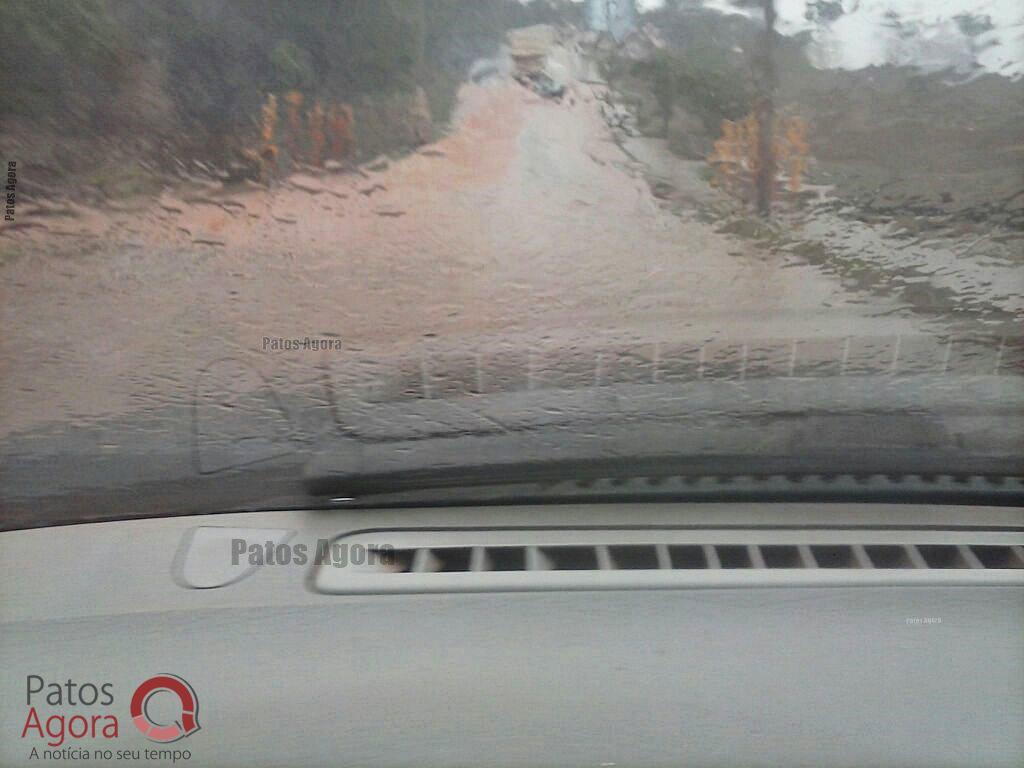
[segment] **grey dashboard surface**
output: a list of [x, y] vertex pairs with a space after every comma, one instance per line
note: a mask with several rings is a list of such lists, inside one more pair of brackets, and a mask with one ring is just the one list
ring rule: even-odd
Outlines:
[[947, 568], [922, 569], [919, 583], [720, 584], [715, 588], [645, 588], [373, 594], [327, 593], [316, 588], [314, 563], [254, 567], [220, 585], [196, 590], [175, 575], [199, 528], [307, 546], [382, 530], [430, 531], [432, 547], [452, 529], [558, 531], [643, 531], [646, 538], [710, 542], [740, 532], [840, 540], [872, 535], [935, 543], [948, 537], [988, 547], [1024, 543], [1024, 513], [1019, 509], [881, 505], [765, 504], [622, 504], [484, 508], [267, 512], [118, 522], [0, 533], [0, 557], [6, 573], [0, 607], [0, 764], [14, 766], [47, 763], [29, 760], [30, 740], [17, 737], [25, 720], [26, 675], [111, 682], [121, 727], [118, 743], [133, 750], [151, 746], [131, 725], [127, 702], [139, 682], [160, 671], [179, 675], [196, 689], [202, 729], [175, 745], [190, 750], [192, 764], [270, 766], [552, 766], [1020, 766], [1024, 758], [1024, 579], [1013, 558], [991, 569], [949, 568], [992, 576], [951, 585]]

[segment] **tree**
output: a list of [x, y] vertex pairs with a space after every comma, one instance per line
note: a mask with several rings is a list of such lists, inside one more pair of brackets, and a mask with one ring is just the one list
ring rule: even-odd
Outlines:
[[807, 20], [817, 24], [826, 26], [838, 20], [845, 12], [842, 0], [808, 0], [805, 11], [805, 17]]
[[759, 127], [759, 164], [756, 184], [758, 209], [761, 215], [766, 217], [770, 215], [776, 171], [776, 160], [774, 152], [774, 127], [775, 115], [774, 102], [776, 83], [776, 73], [774, 49], [775, 45], [775, 22], [776, 18], [774, 0], [764, 0], [764, 44], [762, 68], [762, 82], [759, 89], [758, 117]]
[[761, 7], [764, 17], [763, 40], [760, 51], [756, 55], [757, 63], [755, 76], [757, 93], [755, 111], [758, 128], [758, 162], [755, 184], [758, 211], [764, 217], [770, 216], [776, 173], [774, 138], [776, 74], [775, 53], [775, 33], [776, 15], [775, 0], [731, 0], [732, 4], [741, 8]]

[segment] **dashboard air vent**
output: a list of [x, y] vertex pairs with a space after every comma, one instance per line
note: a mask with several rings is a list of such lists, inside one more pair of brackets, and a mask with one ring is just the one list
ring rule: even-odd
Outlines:
[[517, 530], [378, 531], [340, 537], [336, 542], [367, 553], [363, 562], [318, 565], [313, 576], [316, 591], [335, 593], [702, 587], [798, 585], [1024, 583], [1024, 532], [909, 531], [829, 529], [789, 531], [774, 529], [661, 529], [657, 530], [553, 529]]

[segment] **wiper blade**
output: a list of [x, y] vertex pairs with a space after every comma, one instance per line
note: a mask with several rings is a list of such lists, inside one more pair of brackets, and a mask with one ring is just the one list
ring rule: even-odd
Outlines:
[[408, 470], [388, 473], [310, 477], [306, 484], [309, 495], [340, 504], [374, 506], [479, 503], [513, 503], [618, 500], [694, 500], [698, 501], [773, 500], [868, 501], [1002, 505], [1024, 505], [1024, 468], [1020, 459], [929, 454], [875, 451], [853, 455], [782, 456], [718, 455], [683, 457], [606, 458]]

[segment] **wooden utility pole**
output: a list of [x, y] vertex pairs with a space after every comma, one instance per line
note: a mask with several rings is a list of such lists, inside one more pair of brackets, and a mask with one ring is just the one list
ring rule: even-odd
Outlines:
[[774, 103], [776, 83], [776, 76], [774, 55], [776, 14], [774, 0], [763, 0], [764, 22], [763, 60], [761, 78], [761, 84], [757, 110], [758, 136], [758, 163], [756, 185], [757, 206], [759, 213], [765, 217], [770, 216], [776, 173], [774, 146]]

